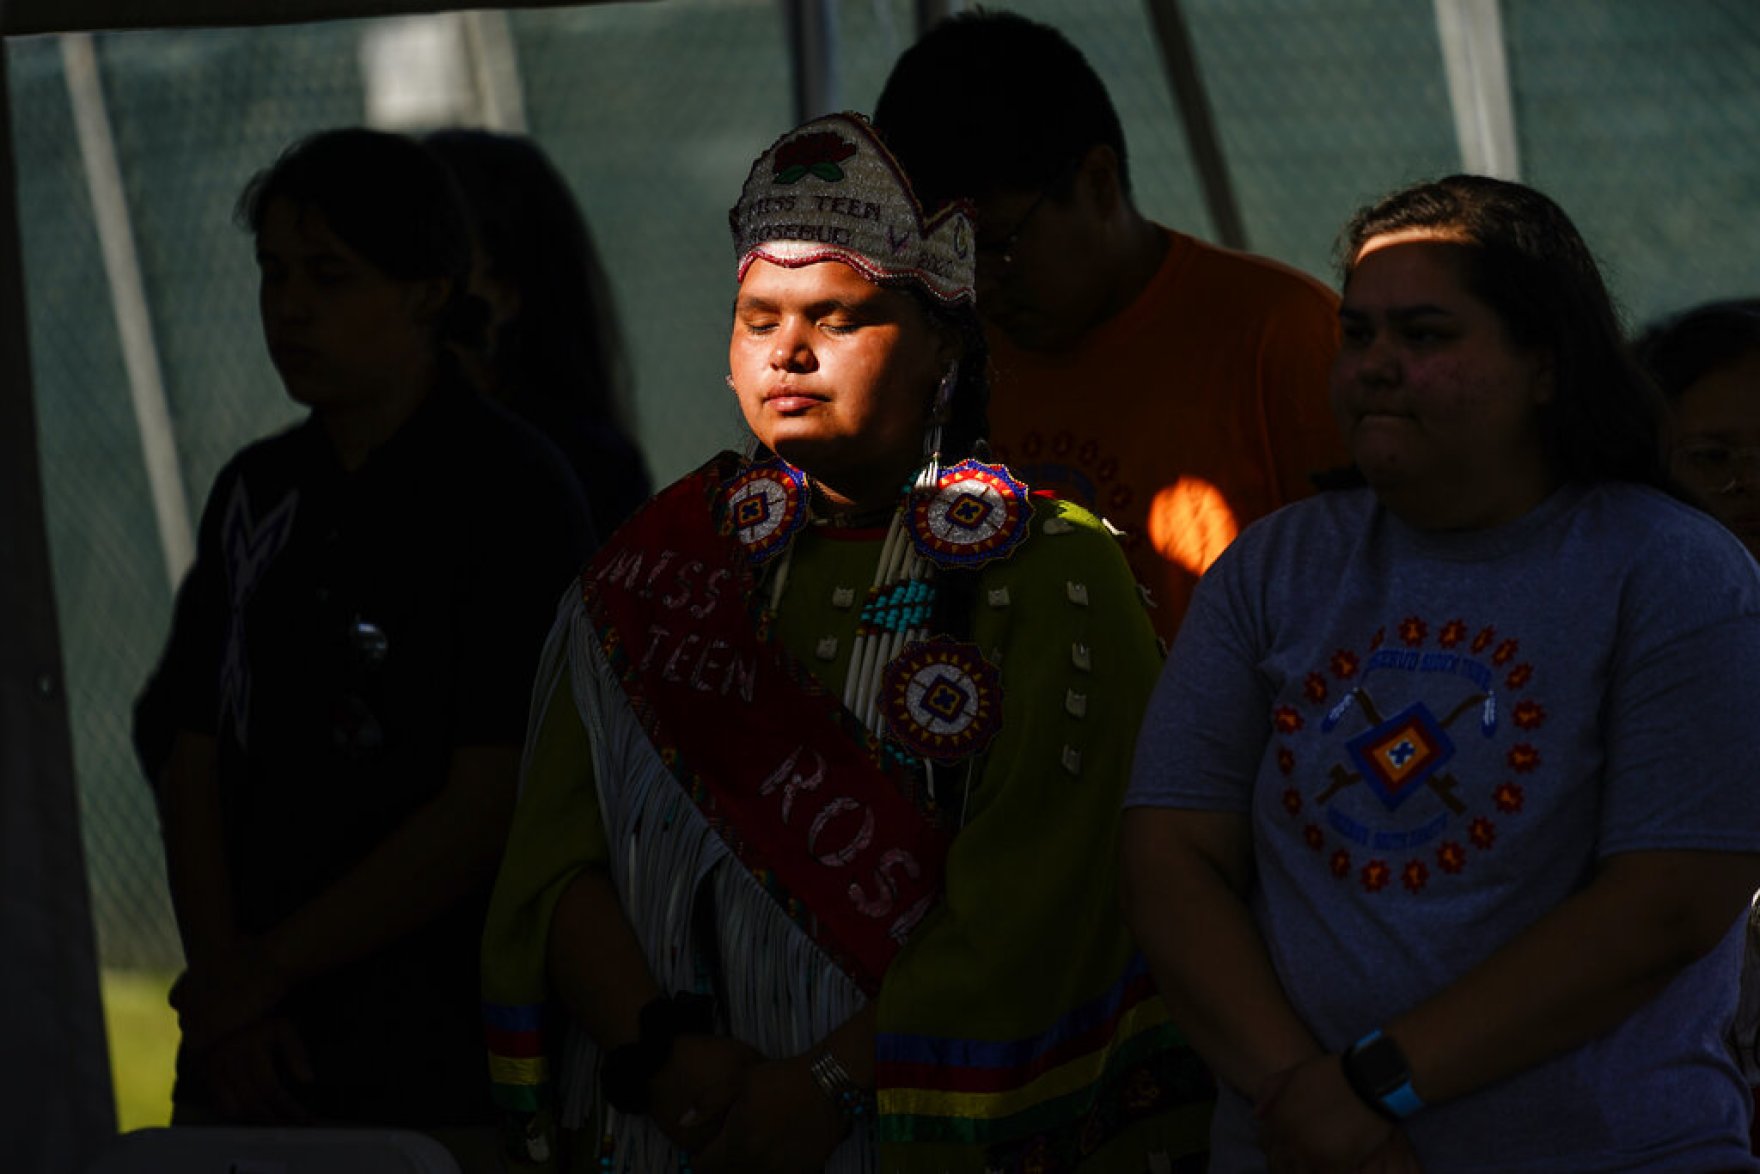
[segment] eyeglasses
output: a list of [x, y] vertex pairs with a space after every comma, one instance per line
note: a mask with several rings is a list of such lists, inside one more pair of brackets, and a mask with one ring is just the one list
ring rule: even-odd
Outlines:
[[1013, 266], [1015, 249], [1036, 213], [1054, 191], [1064, 188], [1074, 176], [1079, 167], [1080, 158], [1062, 168], [1052, 180], [1039, 189], [1035, 197], [1016, 222], [1012, 230], [998, 242], [990, 244], [978, 244], [975, 251], [981, 256], [993, 258], [1005, 267]]
[[1033, 217], [1050, 194], [1050, 188], [1042, 188], [1025, 212], [1020, 216], [1011, 232], [999, 242], [988, 244], [978, 244], [975, 249], [980, 256], [993, 257], [1004, 266], [1011, 266], [1014, 262], [1014, 250]]
[[1739, 447], [1713, 442], [1690, 442], [1675, 449], [1674, 458], [1677, 469], [1700, 484], [1721, 493], [1732, 492], [1741, 481], [1752, 481], [1760, 476], [1760, 446]]

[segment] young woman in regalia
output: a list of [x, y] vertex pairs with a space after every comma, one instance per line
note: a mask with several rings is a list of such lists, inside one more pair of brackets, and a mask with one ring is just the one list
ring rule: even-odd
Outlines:
[[730, 219], [738, 262], [728, 381], [754, 438], [749, 455], [722, 454], [656, 497], [619, 532], [564, 599], [537, 686], [520, 807], [484, 943], [490, 1061], [518, 1159], [608, 1170], [1167, 1170], [1203, 1146], [1210, 1079], [1171, 1027], [1117, 912], [1117, 831], [1130, 746], [1160, 659], [1143, 603], [1111, 534], [1089, 513], [1030, 493], [1005, 467], [984, 463], [985, 355], [973, 310], [973, 223], [963, 206], [923, 211], [894, 160], [860, 116], [834, 114], [787, 133], [757, 160]]

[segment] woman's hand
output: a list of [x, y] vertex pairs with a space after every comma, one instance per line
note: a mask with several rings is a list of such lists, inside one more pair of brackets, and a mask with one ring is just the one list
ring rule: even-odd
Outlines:
[[289, 1021], [270, 1017], [228, 1035], [201, 1052], [192, 1054], [217, 1111], [229, 1121], [247, 1125], [282, 1126], [305, 1126], [313, 1123], [311, 1115], [297, 1094], [297, 1085], [309, 1083], [314, 1079], [303, 1043]]
[[692, 1166], [700, 1174], [802, 1174], [820, 1170], [851, 1128], [836, 1105], [819, 1089], [810, 1072], [806, 1056], [764, 1062], [751, 1069], [719, 1135], [692, 1158]]
[[266, 1019], [286, 996], [288, 987], [280, 970], [257, 943], [246, 940], [206, 964], [189, 968], [174, 984], [168, 1002], [177, 1011], [185, 1045], [193, 1052], [204, 1051], [226, 1038]]
[[672, 1143], [693, 1154], [711, 1142], [721, 1131], [728, 1112], [743, 1089], [749, 1073], [765, 1059], [754, 1047], [732, 1037], [682, 1034], [674, 1039], [669, 1061], [651, 1083], [650, 1116]]
[[1218, 1078], [1245, 1096], [1262, 1098], [1270, 1074], [1290, 1073], [1323, 1050], [1289, 1002], [1244, 896], [1253, 886], [1251, 823], [1246, 814], [1135, 807], [1125, 810], [1122, 827], [1124, 909], [1137, 943], [1148, 961], [1171, 1018]]
[[[1262, 1086], [1254, 1110], [1261, 1123], [1261, 1142], [1267, 1153], [1271, 1170], [1280, 1174], [1347, 1172], [1366, 1166], [1372, 1170], [1401, 1170], [1409, 1167], [1384, 1164], [1392, 1156], [1380, 1153], [1398, 1136], [1391, 1123], [1368, 1107], [1347, 1083], [1338, 1055], [1326, 1055], [1313, 1058], [1269, 1078]], [[1402, 1137], [1395, 1149], [1411, 1154]]]

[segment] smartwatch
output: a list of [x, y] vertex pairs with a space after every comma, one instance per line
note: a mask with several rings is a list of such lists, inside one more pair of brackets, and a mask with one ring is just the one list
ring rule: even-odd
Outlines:
[[1409, 1064], [1394, 1040], [1377, 1029], [1361, 1038], [1342, 1053], [1341, 1064], [1344, 1076], [1355, 1093], [1370, 1107], [1385, 1118], [1395, 1122], [1407, 1119], [1425, 1106], [1412, 1088]]

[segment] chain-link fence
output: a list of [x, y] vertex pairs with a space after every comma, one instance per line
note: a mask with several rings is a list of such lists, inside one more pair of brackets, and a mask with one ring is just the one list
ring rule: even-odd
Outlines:
[[[574, 185], [610, 269], [635, 369], [639, 428], [656, 477], [664, 482], [740, 436], [736, 411], [722, 387], [732, 276], [724, 216], [754, 155], [791, 122], [791, 72], [783, 6], [774, 0], [669, 0], [665, 2], [508, 13], [528, 127]], [[64, 632], [74, 734], [101, 951], [108, 965], [171, 967], [178, 961], [151, 799], [135, 768], [127, 736], [130, 703], [165, 638], [170, 599], [57, 40], [8, 42], [36, 382], [55, 576]], [[1524, 176], [1558, 196], [1609, 266], [1617, 292], [1637, 322], [1700, 298], [1756, 292], [1760, 216], [1760, 10], [1748, 0], [1505, 0], [1504, 22]], [[364, 119], [362, 41], [370, 21], [293, 28], [102, 35], [95, 44], [188, 495], [194, 510], [231, 452], [294, 418], [261, 351], [250, 244], [230, 219], [243, 182], [299, 133]], [[1457, 169], [1458, 157], [1433, 5], [1406, 0], [1187, 0], [1185, 10], [1252, 248], [1329, 277], [1333, 236], [1356, 205], [1407, 180]], [[1126, 124], [1138, 203], [1156, 219], [1204, 236], [1212, 233], [1144, 6], [1136, 0], [1025, 0], [1008, 6], [1066, 29], [1108, 81]], [[843, 104], [869, 109], [893, 59], [911, 37], [911, 0], [851, 0], [836, 8]]]

